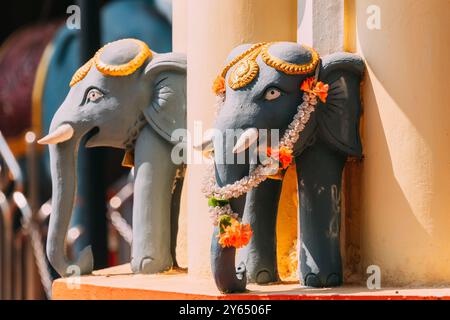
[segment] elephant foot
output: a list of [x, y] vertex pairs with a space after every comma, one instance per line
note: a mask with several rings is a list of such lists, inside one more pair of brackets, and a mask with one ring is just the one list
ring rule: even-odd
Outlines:
[[265, 268], [260, 268], [262, 269], [252, 270], [251, 271], [247, 270], [247, 276], [250, 282], [258, 284], [266, 284], [274, 282], [276, 282], [279, 280], [276, 271], [272, 271], [272, 273], [269, 269]]
[[326, 275], [310, 273], [309, 272], [304, 279], [304, 285], [310, 287], [317, 288], [330, 287], [334, 287], [342, 285], [342, 277], [335, 273], [333, 273]]
[[169, 270], [173, 266], [173, 262], [172, 258], [160, 259], [155, 259], [151, 257], [145, 257], [141, 259], [132, 259], [131, 264], [131, 268], [133, 273], [152, 274], [163, 272]]
[[267, 270], [259, 270], [261, 271], [257, 272], [255, 279], [255, 282], [258, 284], [266, 284], [268, 283], [277, 281], [276, 277], [275, 277]]

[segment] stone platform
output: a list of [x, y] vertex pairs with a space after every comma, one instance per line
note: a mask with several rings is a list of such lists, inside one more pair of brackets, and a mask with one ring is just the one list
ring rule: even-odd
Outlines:
[[365, 287], [349, 286], [337, 288], [325, 288], [321, 289], [301, 288], [298, 283], [283, 283], [267, 285], [248, 284], [249, 292], [238, 294], [221, 294], [216, 288], [212, 280], [203, 280], [193, 279], [187, 275], [186, 270], [179, 269], [156, 275], [133, 275], [128, 264], [96, 271], [92, 275], [81, 277], [78, 288], [73, 280], [69, 278], [56, 280], [53, 284], [53, 299], [100, 300], [163, 300], [368, 300], [414, 300], [443, 299], [450, 300], [450, 288], [389, 288], [377, 290], [369, 290]]

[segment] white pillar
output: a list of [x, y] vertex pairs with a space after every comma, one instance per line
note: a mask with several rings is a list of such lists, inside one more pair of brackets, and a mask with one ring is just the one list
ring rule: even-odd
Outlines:
[[438, 0], [418, 1], [396, 0], [356, 0], [357, 51], [367, 60], [367, 72], [363, 87], [364, 117], [364, 154], [362, 186], [362, 201], [361, 250], [364, 267], [374, 264], [381, 268], [382, 286], [394, 285], [439, 284], [450, 282], [450, 112], [447, 96], [449, 91], [450, 47], [448, 32], [450, 28], [450, 2]]
[[344, 45], [344, 0], [298, 0], [298, 42], [311, 46], [318, 50], [319, 54], [324, 55], [339, 51], [343, 51]]
[[[175, 52], [186, 53], [187, 49], [187, 0], [173, 0], [172, 7], [172, 50]], [[187, 202], [187, 182], [184, 182], [181, 200], [179, 222], [178, 220], [179, 227], [177, 239], [176, 255], [179, 266], [184, 268], [188, 266], [188, 246], [187, 231], [188, 225]]]
[[177, 52], [186, 53], [187, 49], [187, 4], [188, 0], [173, 0], [172, 5], [172, 51]]

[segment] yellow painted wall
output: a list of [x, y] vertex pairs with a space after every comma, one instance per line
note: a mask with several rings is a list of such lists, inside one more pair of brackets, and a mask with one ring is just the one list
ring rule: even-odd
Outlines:
[[298, 219], [297, 215], [298, 209], [298, 203], [297, 180], [295, 165], [291, 165], [287, 171], [284, 178], [278, 211], [277, 224], [277, 258], [279, 275], [282, 280], [289, 281], [293, 281], [298, 280], [298, 262], [297, 241]]
[[[363, 87], [364, 117], [364, 158], [361, 191], [361, 252], [364, 269], [372, 263], [380, 266], [382, 274], [382, 285], [431, 284], [450, 283], [450, 108], [447, 97], [450, 90], [450, 1], [440, 0], [357, 0], [355, 4], [356, 16], [356, 49], [367, 61], [368, 68]], [[366, 23], [368, 16], [366, 12], [369, 5], [377, 5], [381, 10], [381, 30], [368, 30]]]

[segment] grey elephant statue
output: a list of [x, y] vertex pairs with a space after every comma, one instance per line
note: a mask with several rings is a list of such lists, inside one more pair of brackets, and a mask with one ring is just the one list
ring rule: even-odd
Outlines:
[[[211, 210], [215, 219], [211, 250], [212, 273], [219, 290], [223, 292], [241, 292], [245, 290], [247, 280], [261, 284], [278, 281], [276, 250], [276, 224], [278, 203], [285, 169], [295, 160], [297, 170], [299, 206], [299, 273], [301, 284], [312, 287], [338, 286], [343, 282], [340, 248], [340, 196], [342, 171], [348, 156], [361, 157], [362, 151], [359, 131], [360, 105], [360, 84], [364, 68], [362, 59], [351, 53], [334, 53], [323, 58], [313, 49], [296, 43], [276, 42], [241, 45], [234, 49], [229, 56], [225, 67], [214, 83], [214, 90], [220, 99], [218, 115], [214, 126], [217, 133], [204, 140], [200, 148], [214, 159], [214, 164], [204, 189]], [[237, 263], [235, 257], [237, 248], [242, 248], [237, 255]], [[262, 129], [268, 131], [263, 138]], [[256, 161], [251, 161], [257, 153]]]
[[61, 276], [67, 276], [76, 270], [71, 266], [78, 266], [81, 274], [91, 273], [93, 266], [91, 247], [86, 247], [75, 261], [71, 261], [65, 254], [64, 248], [66, 235], [73, 209], [76, 191], [76, 163], [78, 146], [82, 138], [87, 135], [86, 147], [107, 146], [126, 150], [123, 165], [134, 166], [133, 236], [131, 266], [134, 273], [156, 273], [170, 268], [174, 262], [171, 236], [172, 224], [177, 223], [171, 216], [172, 184], [179, 166], [170, 160], [172, 147], [171, 135], [174, 130], [186, 127], [186, 55], [174, 53], [159, 54], [151, 51], [144, 42], [134, 39], [124, 39], [109, 43], [102, 48], [84, 65], [75, 73], [70, 83], [71, 88], [66, 98], [53, 117], [48, 135], [38, 141], [42, 144], [49, 144], [52, 182], [52, 206], [47, 243], [47, 255], [51, 264]]

